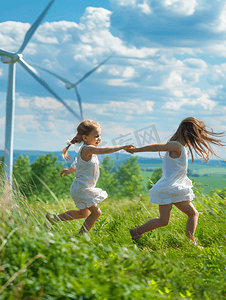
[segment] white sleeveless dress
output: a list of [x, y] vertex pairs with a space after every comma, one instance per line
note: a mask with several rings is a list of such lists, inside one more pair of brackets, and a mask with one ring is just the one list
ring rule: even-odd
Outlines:
[[192, 189], [193, 185], [191, 180], [187, 176], [188, 161], [188, 157], [187, 152], [185, 148], [181, 143], [177, 142], [181, 145], [181, 154], [179, 158], [170, 158], [168, 150], [163, 158], [162, 169], [162, 176], [154, 186], [149, 190], [150, 200], [151, 203], [155, 203], [161, 205], [180, 202], [189, 200], [192, 201], [195, 196]]
[[97, 181], [99, 177], [99, 161], [97, 155], [93, 154], [90, 160], [86, 162], [81, 157], [81, 152], [84, 147], [88, 145], [83, 144], [78, 153], [77, 158], [71, 166], [76, 169], [75, 172], [75, 179], [72, 184], [70, 188], [70, 192], [75, 204], [78, 209], [82, 209], [93, 206], [93, 205], [102, 201], [108, 197], [107, 192], [99, 188], [95, 188]]

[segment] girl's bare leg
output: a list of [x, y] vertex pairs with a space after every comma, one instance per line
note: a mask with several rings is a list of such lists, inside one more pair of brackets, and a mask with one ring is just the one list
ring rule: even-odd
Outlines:
[[70, 210], [64, 213], [58, 215], [53, 218], [58, 221], [60, 220], [63, 221], [67, 221], [76, 219], [87, 218], [89, 214], [89, 209], [87, 208], [79, 210]]
[[86, 231], [89, 231], [93, 226], [97, 220], [101, 215], [101, 211], [97, 204], [92, 205], [94, 206], [88, 208], [88, 211], [89, 209], [91, 213], [87, 218], [83, 224], [79, 232], [80, 233], [82, 233]]
[[190, 201], [188, 201], [190, 200], [181, 202], [177, 203], [174, 203], [175, 206], [189, 217], [188, 218], [186, 225], [186, 235], [190, 240], [195, 241], [197, 240], [194, 236], [197, 224], [199, 214], [198, 212]]
[[168, 225], [170, 219], [172, 207], [172, 204], [169, 204], [165, 205], [159, 205], [160, 218], [154, 219], [151, 220], [147, 222], [140, 226], [130, 230], [132, 237], [137, 235], [141, 236], [144, 233], [150, 231], [154, 229]]

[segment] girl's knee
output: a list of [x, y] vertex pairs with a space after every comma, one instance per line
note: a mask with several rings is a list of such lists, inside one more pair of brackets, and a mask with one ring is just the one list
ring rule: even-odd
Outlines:
[[169, 220], [164, 220], [163, 226], [167, 226], [169, 224]]
[[102, 213], [99, 207], [94, 207], [96, 208], [91, 210], [90, 208], [90, 210], [92, 215], [95, 215], [96, 218], [99, 218], [100, 217]]
[[163, 219], [161, 220], [162, 226], [167, 226], [169, 223], [170, 219]]
[[89, 215], [89, 210], [86, 210], [84, 213], [84, 217], [87, 218]]
[[87, 209], [83, 209], [79, 211], [79, 213], [82, 219], [83, 218], [87, 218], [89, 215], [89, 210]]
[[100, 217], [102, 213], [99, 207], [97, 210], [97, 216]]
[[187, 216], [192, 217], [198, 218], [199, 216], [199, 214], [197, 210], [195, 210], [189, 215]]

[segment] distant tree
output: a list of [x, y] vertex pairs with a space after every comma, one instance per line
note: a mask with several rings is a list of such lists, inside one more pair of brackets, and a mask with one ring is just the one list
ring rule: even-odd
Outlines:
[[[60, 172], [64, 167], [63, 163], [58, 164], [57, 157], [50, 153], [49, 154], [40, 156], [35, 162], [31, 164], [31, 175], [34, 185], [33, 189], [35, 194], [38, 194], [44, 200], [49, 200], [53, 199], [50, 194], [48, 188], [58, 197], [70, 196], [70, 186], [74, 178], [73, 174], [68, 175], [65, 177], [60, 178]], [[49, 186], [47, 189], [45, 185]]]
[[193, 176], [194, 176], [193, 172], [191, 171], [193, 170], [187, 169], [187, 175], [188, 177]]
[[162, 176], [162, 167], [157, 168], [154, 172], [153, 172], [151, 177], [148, 182], [147, 187], [149, 191], [153, 186]]
[[120, 164], [120, 166], [116, 174], [116, 179], [118, 180], [118, 184], [117, 186], [119, 193], [118, 192], [118, 197], [128, 197], [129, 199], [133, 199], [136, 195], [140, 195], [144, 190], [143, 179], [141, 172], [140, 166], [137, 161], [138, 157], [130, 157], [124, 164]]
[[114, 167], [114, 163], [112, 159], [108, 156], [102, 161], [103, 162], [99, 165], [101, 166], [100, 171], [100, 176], [96, 186], [106, 191], [107, 192], [109, 197], [114, 197], [115, 193], [116, 195], [117, 189], [118, 181], [115, 176], [116, 174], [113, 172], [112, 171]]
[[113, 170], [114, 166], [114, 161], [109, 157], [111, 156], [107, 156], [103, 161], [104, 162], [100, 163], [101, 169], [105, 170], [103, 171], [108, 171], [110, 174]]

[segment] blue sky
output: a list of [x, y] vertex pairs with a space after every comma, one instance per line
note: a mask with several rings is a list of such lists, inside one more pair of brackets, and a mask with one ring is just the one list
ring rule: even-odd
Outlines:
[[[82, 98], [85, 118], [96, 120], [102, 125], [102, 144], [108, 146], [122, 142], [130, 142], [137, 146], [158, 141], [154, 128], [155, 125], [160, 142], [165, 142], [174, 133], [182, 119], [192, 116], [202, 120], [218, 132], [226, 130], [226, 92], [225, 88], [226, 72], [226, 1], [194, 0], [122, 0], [88, 1], [56, 0], [33, 37], [23, 52], [23, 57], [26, 62], [40, 65], [74, 82], [114, 52], [115, 54], [109, 61], [77, 87]], [[78, 124], [77, 120], [17, 63], [16, 70], [16, 97], [14, 149], [54, 151], [59, 151], [65, 146], [64, 141], [71, 138]], [[26, 32], [48, 3], [48, 1], [30, 1], [26, 0], [16, 1], [9, 0], [1, 4], [0, 19], [0, 49], [16, 52], [20, 48]], [[8, 69], [8, 65], [0, 63], [0, 146], [5, 144], [5, 109]], [[38, 71], [43, 78], [74, 110], [79, 111], [74, 92], [66, 90], [62, 82], [42, 71]], [[219, 156], [226, 159], [225, 149], [214, 148]], [[156, 153], [144, 156], [159, 157]]]

